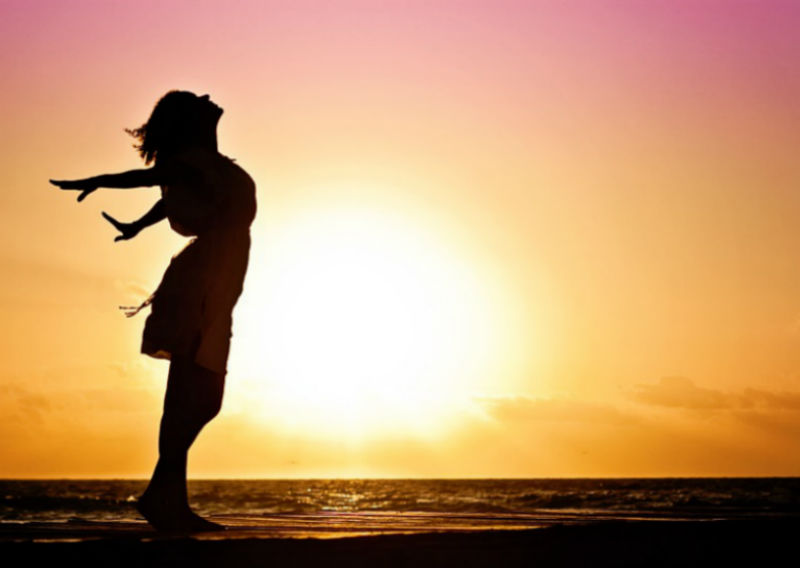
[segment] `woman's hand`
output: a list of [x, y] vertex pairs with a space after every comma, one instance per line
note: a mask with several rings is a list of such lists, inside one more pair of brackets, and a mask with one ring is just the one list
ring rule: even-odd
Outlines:
[[138, 222], [128, 223], [123, 223], [117, 220], [105, 212], [102, 212], [102, 216], [118, 230], [121, 234], [117, 236], [114, 240], [116, 242], [123, 240], [128, 240], [133, 238], [140, 232], [142, 227]]
[[81, 191], [77, 199], [79, 203], [99, 187], [96, 183], [87, 178], [88, 179], [72, 180], [49, 180], [51, 184], [55, 185], [63, 190], [74, 190]]

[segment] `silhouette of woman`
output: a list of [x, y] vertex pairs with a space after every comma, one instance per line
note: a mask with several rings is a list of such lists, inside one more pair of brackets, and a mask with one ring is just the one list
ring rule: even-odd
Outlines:
[[154, 294], [141, 307], [152, 306], [143, 332], [142, 353], [171, 360], [159, 436], [159, 459], [147, 488], [136, 504], [139, 511], [156, 530], [199, 531], [224, 529], [192, 512], [188, 503], [186, 483], [187, 452], [201, 430], [220, 411], [231, 332], [231, 313], [241, 292], [247, 266], [250, 241], [249, 228], [256, 211], [254, 182], [242, 168], [218, 152], [216, 128], [223, 111], [208, 98], [183, 91], [171, 91], [159, 100], [146, 124], [128, 132], [139, 140], [137, 147], [146, 165], [154, 162], [154, 167], [76, 180], [50, 180], [63, 190], [79, 190], [78, 202], [98, 188], [128, 188], [161, 185], [162, 198], [141, 218], [131, 223], [120, 222], [104, 212], [103, 216], [121, 232], [115, 240], [131, 239], [144, 228], [165, 219], [178, 234], [195, 237], [171, 262]]

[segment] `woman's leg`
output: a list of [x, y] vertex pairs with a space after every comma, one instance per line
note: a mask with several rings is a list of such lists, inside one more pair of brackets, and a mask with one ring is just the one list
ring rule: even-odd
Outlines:
[[218, 414], [221, 406], [224, 387], [224, 376], [199, 366], [189, 359], [176, 357], [171, 361], [159, 436], [159, 459], [149, 485], [139, 502], [139, 510], [156, 529], [173, 530], [186, 529], [209, 530], [214, 528], [212, 523], [207, 523], [192, 513], [188, 504], [186, 484], [186, 470], [188, 450], [204, 426]]

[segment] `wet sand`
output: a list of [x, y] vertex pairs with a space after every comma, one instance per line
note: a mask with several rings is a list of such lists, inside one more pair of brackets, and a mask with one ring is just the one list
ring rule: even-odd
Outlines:
[[5, 524], [0, 529], [0, 553], [4, 559], [17, 558], [26, 565], [131, 566], [346, 566], [354, 567], [494, 566], [764, 566], [793, 565], [796, 560], [796, 546], [800, 517], [777, 519], [706, 521], [611, 521], [559, 524], [530, 528], [483, 530], [449, 530], [412, 533], [381, 531], [371, 534], [355, 531], [335, 531], [329, 534], [293, 532], [291, 537], [272, 526], [260, 527], [251, 523], [233, 523], [227, 532], [192, 535], [163, 535], [154, 532], [141, 523], [33, 523]]

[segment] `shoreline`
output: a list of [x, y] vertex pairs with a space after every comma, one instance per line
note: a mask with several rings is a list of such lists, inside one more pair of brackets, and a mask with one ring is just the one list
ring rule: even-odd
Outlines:
[[247, 566], [290, 565], [294, 567], [328, 565], [353, 567], [416, 566], [701, 566], [778, 565], [795, 556], [800, 517], [788, 517], [783, 519], [679, 521], [608, 521], [554, 525], [531, 529], [427, 532], [411, 534], [378, 534], [371, 536], [340, 536], [336, 538], [267, 536], [259, 539], [258, 532], [239, 533], [232, 531], [185, 536], [162, 535], [132, 523], [96, 523], [92, 532], [83, 527], [64, 527], [48, 536], [42, 529], [22, 523], [4, 527], [0, 536], [0, 553], [5, 558], [24, 558], [27, 565], [77, 563], [82, 567], [107, 565], [122, 566]]

